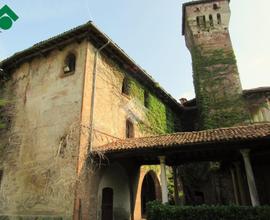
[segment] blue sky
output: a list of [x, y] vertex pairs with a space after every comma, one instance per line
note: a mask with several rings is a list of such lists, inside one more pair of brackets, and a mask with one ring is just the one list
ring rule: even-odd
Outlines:
[[[183, 0], [116, 0], [110, 1], [104, 0], [9, 0], [0, 0], [0, 8], [7, 3], [20, 17], [11, 30], [0, 32], [0, 60], [5, 58], [20, 50], [27, 48], [36, 43], [91, 20], [104, 32], [123, 49], [162, 86], [177, 99], [184, 97], [192, 98], [194, 95], [190, 54], [185, 46], [184, 38], [181, 34], [181, 7]], [[262, 86], [270, 86], [269, 56], [270, 46], [269, 42], [270, 36], [270, 19], [268, 13], [270, 6], [270, 0], [244, 0], [231, 0], [231, 6], [232, 14], [230, 28], [231, 36], [237, 57], [239, 70], [243, 88], [250, 88]]]

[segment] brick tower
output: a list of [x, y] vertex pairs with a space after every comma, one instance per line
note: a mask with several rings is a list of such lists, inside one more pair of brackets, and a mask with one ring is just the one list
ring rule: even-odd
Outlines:
[[182, 33], [185, 37], [186, 45], [191, 53], [193, 66], [193, 78], [196, 96], [196, 99], [200, 117], [200, 129], [206, 129], [232, 126], [242, 124], [249, 121], [249, 114], [244, 102], [242, 95], [242, 89], [236, 62], [228, 28], [230, 17], [230, 13], [229, 0], [202, 0], [200, 1], [194, 1], [183, 4], [183, 26]]

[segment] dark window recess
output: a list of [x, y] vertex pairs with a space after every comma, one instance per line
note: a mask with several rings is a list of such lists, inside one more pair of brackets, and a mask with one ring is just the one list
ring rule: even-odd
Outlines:
[[70, 73], [75, 71], [76, 65], [76, 56], [73, 54], [71, 53], [66, 57], [64, 67], [64, 72], [65, 74]]
[[205, 27], [206, 25], [206, 20], [205, 16], [199, 16], [195, 19], [197, 20], [197, 25], [200, 27]]
[[220, 8], [218, 4], [213, 4], [213, 9], [216, 10]]
[[129, 120], [127, 120], [126, 123], [126, 138], [133, 138], [134, 136], [134, 127], [133, 123]]
[[221, 16], [218, 12], [217, 17], [217, 23], [220, 24], [221, 24]]
[[126, 77], [125, 77], [122, 84], [122, 93], [128, 95], [130, 95], [130, 82], [128, 78]]
[[212, 15], [209, 15], [209, 20], [210, 26], [214, 26], [213, 17]]
[[148, 91], [144, 91], [144, 106], [147, 108], [149, 108], [149, 92]]

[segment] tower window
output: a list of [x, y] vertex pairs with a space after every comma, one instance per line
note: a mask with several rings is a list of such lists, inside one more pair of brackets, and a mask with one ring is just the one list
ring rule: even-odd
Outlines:
[[209, 20], [210, 26], [214, 26], [213, 17], [212, 15], [209, 15]]
[[149, 92], [148, 91], [144, 91], [144, 105], [147, 109], [149, 106]]
[[197, 19], [197, 25], [200, 27], [205, 27], [206, 25], [206, 20], [205, 16], [199, 16], [195, 19]]
[[133, 138], [134, 136], [134, 127], [133, 123], [129, 120], [127, 120], [126, 123], [126, 138]]
[[64, 74], [66, 74], [74, 72], [76, 67], [76, 57], [73, 53], [69, 53], [71, 54], [68, 54], [65, 60], [64, 69]]
[[128, 95], [130, 95], [130, 82], [128, 78], [126, 77], [125, 77], [122, 84], [122, 93]]
[[220, 24], [221, 24], [221, 16], [218, 12], [217, 17], [217, 23]]
[[220, 8], [218, 4], [214, 3], [216, 4], [213, 4], [213, 9], [216, 10]]

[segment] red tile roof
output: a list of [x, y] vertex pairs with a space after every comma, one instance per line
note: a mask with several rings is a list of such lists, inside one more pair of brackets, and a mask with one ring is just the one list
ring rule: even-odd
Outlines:
[[99, 151], [104, 153], [125, 152], [134, 150], [145, 149], [156, 149], [174, 147], [180, 147], [186, 145], [195, 145], [211, 143], [238, 142], [257, 140], [264, 139], [270, 139], [270, 123], [259, 123], [261, 124], [256, 124], [244, 126], [224, 128], [215, 129], [193, 132], [182, 132], [170, 134], [155, 136], [146, 137], [121, 140], [104, 145], [98, 147]]

